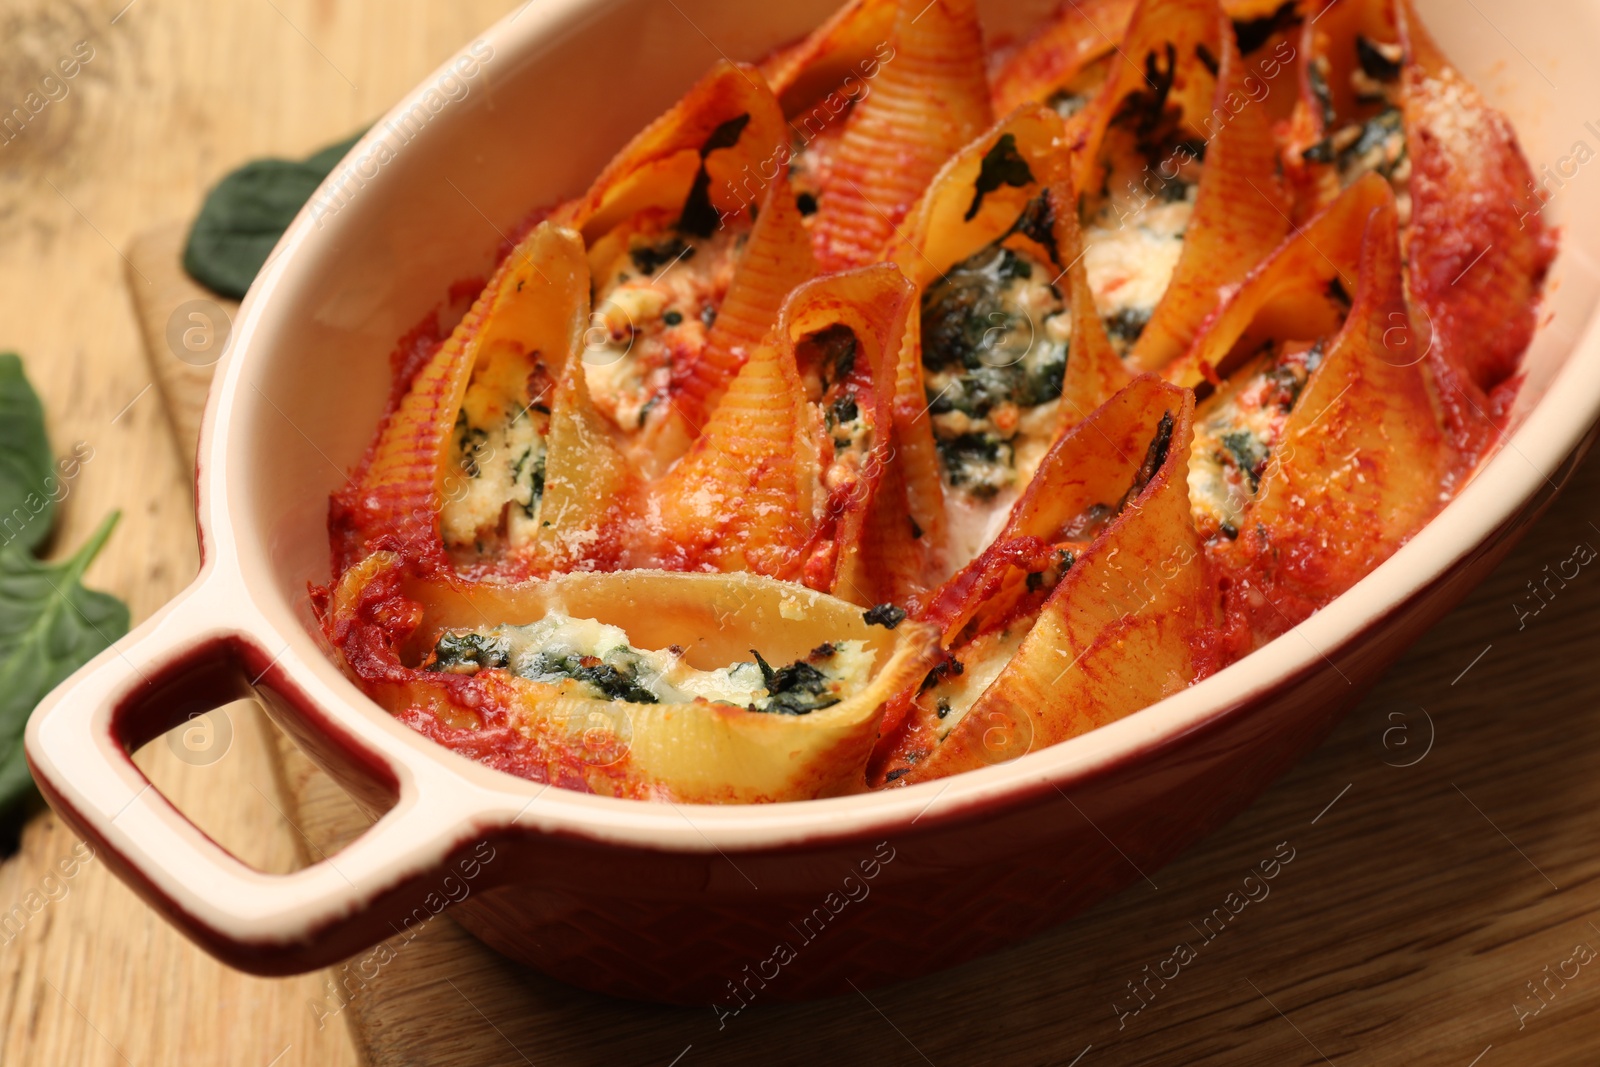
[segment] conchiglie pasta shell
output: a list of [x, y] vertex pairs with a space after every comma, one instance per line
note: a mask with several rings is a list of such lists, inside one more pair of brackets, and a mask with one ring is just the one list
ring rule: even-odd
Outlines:
[[615, 538], [637, 512], [642, 477], [618, 445], [611, 425], [597, 412], [590, 397], [583, 368], [581, 339], [576, 339], [555, 395], [548, 432], [544, 489], [537, 516], [539, 523], [531, 553], [535, 571], [548, 572], [617, 561], [626, 547], [615, 544]]
[[[1173, 418], [1167, 457], [1147, 484], [1065, 574], [1009, 662], [941, 742], [934, 740], [933, 721], [922, 708], [912, 710], [925, 721], [908, 721], [895, 784], [907, 784], [1000, 763], [1115, 721], [1191, 684], [1202, 669], [1193, 638], [1214, 623], [1214, 609], [1189, 508], [1186, 480], [1194, 401], [1189, 393], [1143, 378], [1125, 389], [1127, 408], [1119, 418], [1138, 410], [1146, 417], [1142, 434], [1147, 444], [1163, 414]], [[1081, 448], [1094, 427], [1087, 421], [1059, 444], [1063, 451]], [[1054, 505], [1044, 502], [1022, 525], [1048, 527]]]
[[1383, 204], [1393, 205], [1393, 195], [1387, 183], [1377, 174], [1368, 174], [1351, 185], [1340, 197], [1297, 231], [1226, 296], [1208, 320], [1188, 352], [1164, 371], [1165, 378], [1188, 389], [1227, 376], [1240, 359], [1258, 350], [1266, 340], [1275, 338], [1311, 340], [1337, 330], [1340, 325], [1323, 295], [1336, 280], [1348, 294], [1357, 288], [1363, 236], [1369, 216]]
[[812, 276], [816, 269], [810, 244], [785, 173], [781, 172], [763, 191], [759, 214], [703, 348], [680, 374], [674, 369], [674, 411], [697, 432], [749, 355], [774, 326], [785, 299], [801, 283]]
[[1403, 77], [1404, 118], [1412, 171], [1409, 187], [1413, 209], [1406, 242], [1408, 290], [1416, 311], [1430, 323], [1435, 344], [1428, 363], [1438, 379], [1457, 447], [1476, 457], [1494, 441], [1503, 405], [1491, 394], [1514, 374], [1536, 328], [1539, 293], [1556, 252], [1556, 236], [1542, 218], [1543, 201], [1533, 194], [1534, 177], [1507, 117], [1493, 108], [1444, 58], [1418, 22], [1409, 2], [1398, 0], [1402, 38], [1409, 54]]
[[1117, 48], [1122, 60], [1111, 66], [1108, 78], [1095, 100], [1086, 107], [1074, 156], [1074, 180], [1080, 189], [1097, 188], [1101, 167], [1100, 153], [1109, 126], [1129, 94], [1150, 89], [1145, 67], [1148, 61], [1165, 62], [1167, 46], [1171, 45], [1178, 74], [1170, 101], [1203, 116], [1212, 102], [1205, 90], [1221, 81], [1221, 71], [1215, 79], [1197, 57], [1196, 47], [1205, 47], [1213, 56], [1221, 57], [1225, 19], [1215, 0], [1143, 0], [1135, 8]]
[[1072, 321], [1071, 343], [1063, 384], [1063, 432], [1110, 399], [1133, 379], [1112, 347], [1089, 284], [1084, 260], [1082, 235], [1076, 207], [1077, 195], [1068, 176], [1048, 191], [1059, 259], [1066, 262], [1065, 277]]
[[[721, 570], [752, 570], [766, 575], [816, 581], [826, 588], [836, 584], [836, 564], [808, 573], [805, 564], [820, 547], [835, 560], [855, 554], [862, 535], [862, 520], [889, 457], [887, 406], [896, 344], [904, 320], [909, 286], [891, 266], [878, 266], [816, 279], [797, 288], [785, 303], [776, 328], [744, 364], [690, 452], [652, 487], [663, 530], [662, 550], [678, 554], [673, 566], [713, 566]], [[806, 399], [794, 351], [799, 341], [835, 324], [850, 328], [872, 373], [871, 410], [879, 423], [865, 477], [848, 503], [831, 499], [822, 483], [823, 443], [822, 412]]]
[[568, 574], [542, 582], [508, 585], [407, 579], [401, 594], [422, 611], [403, 653], [418, 660], [445, 629], [531, 623], [554, 611], [622, 627], [635, 647], [653, 649], [680, 646], [689, 664], [705, 670], [749, 660], [752, 647], [774, 664], [797, 660], [825, 641], [860, 640], [877, 656], [867, 686], [840, 703], [805, 715], [771, 714], [697, 701], [689, 704], [639, 704], [562, 696], [556, 688], [495, 670], [464, 678], [392, 666], [392, 679], [368, 689], [390, 712], [435, 715], [467, 698], [482, 701], [506, 717], [522, 738], [524, 761], [543, 780], [605, 794], [690, 803], [747, 803], [807, 799], [859, 791], [884, 700], [925, 673], [937, 648], [932, 630], [907, 621], [892, 631], [865, 623], [860, 608], [809, 590], [747, 574], [719, 575], [633, 571], [604, 574]]
[[996, 111], [1003, 114], [1026, 103], [1044, 102], [1093, 62], [1111, 53], [1123, 37], [1138, 0], [1063, 0], [1051, 17], [1005, 60], [993, 77], [993, 94]]
[[1148, 448], [1164, 413], [1176, 417], [1188, 402], [1183, 392], [1147, 375], [1134, 380], [1070, 430], [1045, 455], [1034, 478], [1013, 507], [1005, 525], [989, 547], [928, 599], [917, 616], [938, 626], [948, 642], [980, 613], [999, 619], [1010, 611], [1011, 601], [999, 595], [1001, 579], [1012, 570], [1006, 545], [1019, 539], [1034, 538], [1053, 544], [1071, 521], [1095, 505], [1113, 505], [1127, 493], [1147, 455]]
[[[1135, 15], [1122, 49], [1135, 65], [1175, 42], [1180, 82], [1191, 86], [1181, 99], [1190, 124], [1208, 134], [1203, 172], [1181, 255], [1163, 297], [1129, 355], [1129, 363], [1138, 370], [1159, 370], [1184, 352], [1215, 305], [1219, 289], [1238, 282], [1279, 244], [1289, 227], [1290, 202], [1279, 176], [1278, 148], [1267, 109], [1252, 100], [1244, 82], [1250, 70], [1239, 54], [1231, 24], [1213, 0], [1147, 0]], [[1094, 124], [1079, 166], [1091, 166], [1107, 124], [1125, 95], [1143, 85], [1144, 72], [1127, 64], [1114, 64], [1112, 79], [1097, 102]], [[1212, 81], [1196, 51], [1202, 44], [1221, 61], [1212, 95], [1206, 99], [1199, 89]], [[1088, 171], [1079, 170], [1080, 186]]]
[[928, 589], [928, 535], [911, 516], [905, 480], [905, 468], [898, 458], [901, 453], [897, 438], [891, 434], [889, 448], [895, 460], [887, 463], [866, 513], [859, 552], [841, 562], [839, 594], [860, 603], [886, 603], [903, 604]]
[[807, 583], [858, 603], [871, 604], [894, 598], [879, 597], [877, 576], [869, 575], [869, 559], [882, 558], [885, 544], [866, 545], [869, 533], [877, 532], [873, 517], [878, 494], [887, 472], [896, 465], [893, 410], [896, 371], [906, 318], [916, 304], [912, 285], [893, 265], [884, 264], [826, 276], [798, 288], [786, 306], [780, 328], [791, 345], [835, 325], [847, 327], [857, 340], [857, 361], [870, 368], [870, 396], [857, 398], [868, 407], [874, 437], [856, 481], [847, 489], [829, 495], [826, 513], [811, 541], [813, 553], [826, 541], [836, 565], [805, 576]]
[[557, 223], [580, 231], [591, 244], [619, 223], [643, 211], [683, 207], [702, 162], [702, 152], [710, 136], [725, 124], [747, 115], [749, 119], [732, 146], [713, 149], [703, 160], [710, 180], [707, 190], [711, 206], [722, 216], [741, 212], [746, 205], [732, 184], [747, 165], [754, 169], [788, 146], [788, 130], [776, 101], [758, 70], [748, 65], [719, 61], [676, 105], [635, 137], [607, 166], [583, 196], [558, 208], [552, 217]]
[[797, 44], [778, 51], [759, 65], [778, 100], [786, 117], [795, 117], [834, 91], [858, 97], [861, 92], [846, 79], [867, 83], [877, 76], [884, 55], [893, 55], [889, 42], [893, 31], [897, 9], [897, 0], [849, 0], [833, 16]]
[[573, 345], [574, 329], [581, 331], [588, 300], [588, 277], [581, 243], [574, 233], [547, 222], [540, 225], [511, 251], [462, 321], [417, 374], [399, 404], [383, 424], [370, 456], [351, 488], [336, 496], [335, 506], [361, 556], [380, 542], [418, 557], [438, 557], [442, 552], [440, 513], [460, 488], [461, 473], [449, 471], [448, 454], [456, 418], [475, 367], [499, 354], [558, 368]]
[[818, 449], [821, 424], [805, 400], [791, 347], [770, 338], [757, 347], [734, 380], [702, 433], [678, 463], [651, 486], [662, 531], [657, 556], [672, 553], [676, 558], [664, 561], [671, 566], [711, 566], [722, 571], [753, 570], [767, 574], [790, 574], [797, 568], [799, 549], [808, 539], [816, 522], [811, 505], [820, 491]]
[[[1023, 106], [961, 146], [941, 166], [890, 245], [887, 256], [920, 288], [1006, 233], [1031, 200], [1068, 173], [1068, 147], [1060, 118], [1050, 109], [1035, 105]], [[977, 198], [975, 186], [985, 157], [1007, 136], [1011, 137], [1016, 156], [1026, 163], [1032, 180], [1016, 186], [1005, 183]]]
[[[891, 247], [888, 257], [914, 284], [919, 305], [923, 289], [950, 268], [1006, 234], [1030, 201], [1067, 174], [1068, 161], [1060, 118], [1044, 107], [1023, 107], [964, 146], [940, 168]], [[919, 312], [908, 317], [897, 369], [895, 409], [898, 463], [903, 467], [907, 506], [930, 547], [942, 544], [946, 525], [945, 504], [923, 376]], [[1011, 137], [1017, 156], [1027, 164], [1032, 180], [1020, 186], [1002, 185], [977, 201], [975, 186], [985, 157], [1006, 137]]]
[[1218, 565], [1231, 579], [1227, 603], [1234, 622], [1248, 629], [1258, 644], [1290, 628], [1340, 594], [1386, 559], [1438, 511], [1442, 503], [1439, 489], [1454, 458], [1439, 425], [1425, 375], [1425, 349], [1406, 314], [1394, 207], [1387, 201], [1375, 208], [1365, 226], [1359, 286], [1351, 312], [1290, 414], [1252, 502], [1247, 507], [1238, 540], [1215, 548]]
[[853, 106], [821, 196], [812, 231], [818, 260], [823, 270], [837, 270], [878, 260], [898, 228], [942, 164], [992, 122], [981, 32], [972, 0], [936, 0], [926, 5], [913, 0], [899, 0], [891, 43], [893, 56], [885, 60], [868, 93]]

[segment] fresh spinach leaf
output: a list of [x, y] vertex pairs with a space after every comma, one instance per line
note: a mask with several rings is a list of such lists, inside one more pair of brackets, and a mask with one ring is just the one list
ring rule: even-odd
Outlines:
[[128, 608], [109, 594], [85, 589], [80, 583], [84, 572], [105, 544], [120, 514], [113, 512], [75, 555], [62, 562], [44, 563], [14, 544], [0, 549], [0, 814], [9, 818], [31, 791], [31, 777], [23, 754], [22, 735], [30, 714], [41, 699], [73, 672], [127, 632], [129, 625]]
[[0, 853], [15, 845], [16, 831], [34, 793], [21, 742], [27, 719], [40, 699], [81, 665], [128, 631], [128, 608], [111, 596], [82, 588], [80, 577], [107, 540], [118, 516], [113, 513], [75, 557], [59, 563], [40, 562], [33, 551], [48, 536], [56, 514], [57, 471], [46, 433], [41, 405], [16, 354], [0, 354], [0, 509], [0, 633]]
[[223, 296], [242, 298], [294, 217], [320, 184], [361, 136], [360, 132], [349, 139], [321, 150], [302, 161], [269, 158], [253, 161], [228, 174], [210, 191], [190, 231], [183, 257], [184, 269], [195, 279]]
[[0, 353], [0, 543], [28, 550], [36, 548], [48, 534], [55, 516], [54, 463], [45, 430], [42, 406], [26, 378], [19, 357], [13, 353]]

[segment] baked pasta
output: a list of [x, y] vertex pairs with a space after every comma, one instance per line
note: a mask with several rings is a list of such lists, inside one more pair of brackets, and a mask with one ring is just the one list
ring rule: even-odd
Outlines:
[[753, 65], [721, 62], [569, 201], [536, 211], [452, 328], [414, 333], [401, 347], [394, 398], [367, 455], [330, 507], [334, 580], [314, 596], [328, 639], [357, 685], [405, 723], [469, 758], [539, 782], [622, 797], [712, 803], [796, 800], [904, 785], [1009, 760], [1141, 710], [1294, 628], [1389, 556], [1436, 513], [1494, 444], [1510, 402], [1554, 248], [1512, 129], [1443, 58], [1404, 0], [1071, 0], [1023, 40], [987, 48], [971, 0], [853, 0], [807, 38]]

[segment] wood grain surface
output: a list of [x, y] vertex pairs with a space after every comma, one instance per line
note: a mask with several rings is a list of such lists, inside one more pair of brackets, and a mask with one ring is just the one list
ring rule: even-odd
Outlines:
[[[0, 1064], [40, 1064], [635, 1064], [1219, 1064], [1591, 1065], [1600, 1059], [1600, 862], [1592, 838], [1600, 801], [1600, 573], [1544, 584], [1581, 545], [1600, 545], [1600, 461], [1591, 461], [1506, 565], [1404, 659], [1326, 745], [1211, 841], [1075, 922], [1012, 950], [918, 982], [808, 1005], [751, 1008], [735, 1017], [616, 1001], [572, 989], [488, 953], [445, 916], [429, 923], [367, 982], [345, 970], [269, 981], [231, 972], [183, 940], [92, 859], [62, 876], [76, 840], [49, 814], [28, 827], [22, 852], [0, 866], [0, 908], [24, 907], [25, 923], [0, 935]], [[182, 587], [195, 568], [187, 467], [204, 368], [176, 359], [165, 338], [171, 313], [199, 295], [175, 268], [182, 225], [150, 225], [189, 217], [204, 186], [245, 157], [304, 154], [366, 121], [509, 3], [140, 0], [72, 5], [15, 0], [0, 9], [0, 38], [12, 47], [0, 70], [0, 104], [18, 97], [80, 39], [96, 49], [70, 90], [0, 153], [0, 346], [20, 349], [45, 400], [57, 451], [84, 440], [96, 453], [71, 491], [53, 552], [70, 551], [109, 508], [122, 507], [125, 521], [88, 580], [128, 599], [137, 621]], [[207, 748], [159, 739], [137, 757], [162, 791], [248, 863], [281, 872], [335, 850], [364, 824], [354, 807], [246, 704], [224, 709], [232, 737]]]
[[[197, 569], [190, 498], [189, 450], [176, 449], [123, 279], [128, 272], [164, 321], [179, 306], [126, 259], [134, 236], [161, 222], [191, 219], [206, 188], [241, 161], [261, 155], [303, 156], [367, 124], [459, 46], [516, 5], [513, 0], [3, 0], [0, 4], [0, 113], [48, 100], [24, 127], [0, 135], [0, 349], [19, 350], [44, 401], [55, 450], [66, 455], [79, 440], [95, 450], [64, 502], [53, 555], [76, 548], [109, 509], [122, 509], [123, 521], [86, 580], [125, 599], [139, 621], [179, 591]], [[0, 909], [24, 916], [0, 936], [0, 1064], [33, 1067], [72, 1065], [338, 1065], [358, 1062], [341, 1017], [319, 1023], [310, 1006], [320, 996], [321, 976], [266, 981], [232, 972], [190, 945], [93, 860], [60, 876], [76, 840], [48, 814], [28, 827], [21, 852], [0, 866]], [[178, 806], [248, 862], [273, 871], [297, 867], [304, 841], [279, 813], [287, 798], [258, 716], [234, 707], [233, 736], [221, 760], [199, 766], [159, 740], [137, 760]], [[91, 55], [69, 80], [44, 83], [81, 41]], [[165, 371], [179, 361], [163, 344], [151, 356]]]

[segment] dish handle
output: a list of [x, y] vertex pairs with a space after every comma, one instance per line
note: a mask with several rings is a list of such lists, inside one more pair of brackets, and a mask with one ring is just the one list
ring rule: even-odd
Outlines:
[[[220, 846], [157, 791], [129, 754], [197, 714], [249, 695], [276, 660], [250, 632], [267, 633], [242, 590], [225, 578], [203, 574], [185, 593], [69, 678], [38, 706], [27, 725], [25, 749], [35, 780], [52, 806], [111, 868], [184, 933], [228, 964], [261, 975], [294, 974], [335, 963], [437, 913], [433, 900], [462, 900], [450, 883], [481, 889], [472, 879], [486, 860], [483, 833], [473, 834], [470, 789], [455, 776], [453, 787], [416, 760], [407, 761], [400, 743], [377, 748], [352, 737], [338, 739], [377, 789], [397, 799], [378, 821], [338, 853], [290, 874], [271, 874], [252, 869]], [[337, 726], [302, 692], [280, 702], [292, 731], [325, 736]]]

